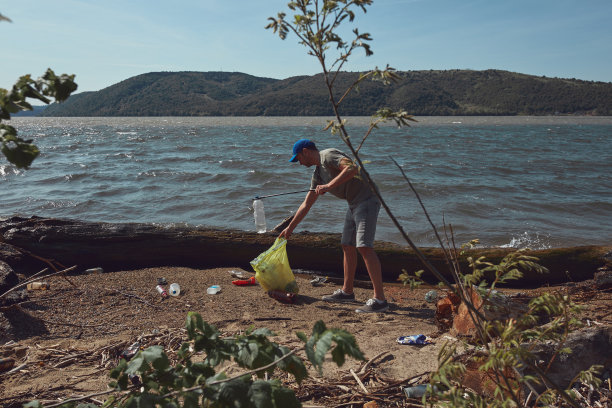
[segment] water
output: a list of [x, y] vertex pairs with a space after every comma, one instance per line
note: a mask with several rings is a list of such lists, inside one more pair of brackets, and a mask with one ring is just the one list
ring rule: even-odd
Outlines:
[[[323, 129], [326, 118], [16, 118], [10, 121], [22, 138], [32, 138], [42, 152], [29, 171], [18, 170], [0, 157], [0, 217], [32, 215], [112, 222], [138, 222], [187, 225], [255, 231], [252, 203], [255, 196], [308, 189], [311, 170], [288, 161], [294, 140], [311, 137], [320, 148], [335, 147], [347, 150], [339, 139]], [[584, 245], [609, 245], [612, 241], [612, 117], [423, 117], [410, 128], [382, 127], [370, 135], [360, 153], [388, 204], [410, 238], [419, 246], [436, 246], [435, 237], [417, 200], [391, 158], [395, 159], [417, 190], [433, 221], [444, 237], [443, 222], [452, 226], [457, 245], [477, 237], [484, 246], [545, 248]], [[321, 196], [296, 231], [341, 232], [346, 204], [330, 195]], [[304, 192], [263, 199], [269, 230], [295, 211], [304, 198]], [[382, 209], [377, 231], [377, 240], [405, 243]], [[366, 131], [368, 118], [349, 118], [349, 131], [356, 142]]]

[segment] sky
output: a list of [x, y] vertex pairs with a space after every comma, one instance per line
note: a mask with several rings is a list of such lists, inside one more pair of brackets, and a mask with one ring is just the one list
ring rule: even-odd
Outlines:
[[[284, 41], [265, 28], [268, 18], [282, 11], [289, 13], [286, 0], [183, 0], [179, 1], [137, 0], [0, 0], [0, 13], [13, 21], [0, 21], [0, 88], [10, 88], [24, 73], [38, 78], [49, 66], [57, 73], [75, 74], [79, 92], [100, 90], [136, 75], [162, 71], [214, 71], [241, 72], [261, 77], [282, 79], [298, 75], [311, 75], [321, 72], [321, 67], [292, 34]], [[399, 70], [498, 69], [540, 76], [612, 82], [612, 0], [375, 0], [366, 14], [358, 12], [354, 23], [359, 30], [373, 35], [371, 45], [374, 55], [366, 58], [361, 50], [344, 68], [348, 71], [364, 71], [388, 65]]]

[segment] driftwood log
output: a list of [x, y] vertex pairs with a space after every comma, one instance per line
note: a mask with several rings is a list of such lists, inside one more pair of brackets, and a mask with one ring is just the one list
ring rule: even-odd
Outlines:
[[[64, 264], [78, 265], [80, 271], [93, 267], [101, 267], [107, 271], [160, 266], [182, 266], [200, 268], [225, 267], [238, 267], [251, 270], [249, 262], [272, 245], [278, 233], [272, 232], [263, 234], [241, 231], [140, 223], [106, 223], [35, 217], [27, 218], [13, 217], [0, 222], [0, 258], [8, 263], [17, 271], [31, 266], [32, 259], [14, 255], [11, 246], [22, 248], [39, 256], [56, 260]], [[543, 275], [528, 272], [516, 286], [534, 286], [592, 279], [598, 267], [602, 266], [610, 255], [612, 247], [592, 246], [576, 247], [529, 251], [551, 272]], [[302, 269], [334, 276], [342, 275], [342, 256], [339, 234], [301, 232], [292, 235], [287, 247], [290, 263], [293, 269]], [[396, 244], [376, 241], [375, 248], [382, 262], [384, 280], [395, 281], [402, 270], [416, 271], [424, 268], [413, 250]], [[443, 274], [448, 276], [448, 270], [442, 251], [438, 248], [421, 248], [427, 259]], [[512, 250], [504, 248], [476, 249], [474, 254], [483, 255], [493, 262], [497, 262]], [[360, 259], [357, 274], [367, 279], [367, 273]], [[437, 281], [427, 271], [423, 277], [431, 283]]]

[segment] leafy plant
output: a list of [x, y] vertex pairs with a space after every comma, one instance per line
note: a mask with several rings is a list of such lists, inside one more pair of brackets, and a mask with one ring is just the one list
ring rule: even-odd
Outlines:
[[[466, 299], [475, 310], [469, 311], [477, 333], [477, 351], [470, 344], [464, 344], [464, 349], [473, 350], [469, 353], [457, 353], [457, 345], [445, 344], [438, 355], [439, 367], [430, 377], [430, 393], [424, 396], [422, 402], [438, 406], [461, 407], [492, 407], [529, 406], [528, 396], [530, 392], [536, 404], [558, 403], [563, 399], [568, 405], [577, 406], [571, 395], [571, 390], [558, 387], [547, 376], [533, 353], [534, 348], [538, 345], [552, 342], [557, 345], [557, 353], [566, 353], [572, 351], [564, 348], [564, 344], [570, 332], [581, 325], [576, 316], [580, 309], [565, 295], [544, 294], [531, 300], [524, 311], [515, 315], [502, 315], [496, 308], [505, 298], [494, 289], [496, 285], [521, 278], [524, 271], [548, 272], [545, 268], [536, 263], [537, 258], [525, 255], [523, 249], [507, 255], [497, 264], [486, 261], [484, 257], [466, 256], [470, 271], [466, 273], [458, 272], [456, 281], [459, 290], [467, 294]], [[477, 368], [487, 380], [485, 385], [490, 389], [489, 393], [480, 394], [465, 387], [462, 382], [468, 365]], [[594, 366], [578, 375], [585, 384], [599, 385], [600, 381], [595, 374], [601, 370], [602, 366]], [[458, 271], [459, 255], [452, 251], [453, 266]], [[477, 292], [483, 302], [474, 304], [471, 291]], [[545, 390], [540, 393], [535, 389], [543, 386]], [[487, 275], [493, 279], [489, 284], [486, 280]], [[547, 325], [539, 326], [547, 320]]]
[[[109, 373], [113, 381], [109, 384], [112, 389], [96, 395], [112, 394], [105, 402], [104, 407], [126, 408], [131, 407], [258, 407], [283, 408], [300, 407], [301, 403], [292, 391], [283, 385], [280, 380], [273, 378], [275, 369], [290, 373], [299, 384], [309, 375], [303, 360], [296, 355], [297, 349], [292, 350], [269, 340], [273, 333], [267, 329], [249, 329], [243, 334], [232, 337], [223, 337], [217, 329], [203, 320], [199, 313], [189, 312], [186, 322], [188, 339], [181, 346], [177, 354], [178, 360], [174, 366], [161, 346], [153, 346], [138, 352], [129, 362], [124, 359]], [[305, 344], [304, 348], [309, 361], [320, 371], [326, 354], [331, 351], [333, 361], [340, 367], [348, 356], [363, 361], [364, 357], [356, 342], [354, 336], [344, 330], [327, 328], [323, 322], [317, 321], [310, 337], [300, 331], [297, 335]], [[229, 378], [220, 368], [222, 364], [231, 360], [246, 371]], [[65, 401], [56, 406], [85, 408], [93, 405], [77, 403], [87, 397]], [[31, 408], [43, 407], [38, 401], [33, 401], [24, 407]]]
[[46, 104], [50, 104], [52, 98], [58, 102], [64, 101], [77, 89], [77, 85], [74, 81], [74, 75], [63, 74], [58, 76], [49, 68], [43, 76], [33, 81], [30, 75], [24, 75], [15, 83], [10, 91], [0, 88], [0, 138], [1, 150], [9, 162], [20, 168], [27, 169], [39, 154], [39, 149], [29, 140], [25, 140], [17, 136], [17, 131], [14, 127], [1, 122], [3, 120], [10, 120], [12, 114], [25, 110], [32, 110], [32, 106], [27, 102], [28, 98], [38, 99]]

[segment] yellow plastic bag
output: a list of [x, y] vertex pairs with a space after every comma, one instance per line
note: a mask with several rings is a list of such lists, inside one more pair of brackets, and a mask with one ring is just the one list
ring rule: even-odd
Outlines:
[[286, 251], [286, 239], [282, 238], [277, 238], [273, 245], [269, 249], [262, 253], [250, 263], [256, 273], [255, 277], [263, 289], [267, 291], [272, 290], [279, 290], [292, 293], [298, 293], [298, 287], [293, 273], [290, 267]]

